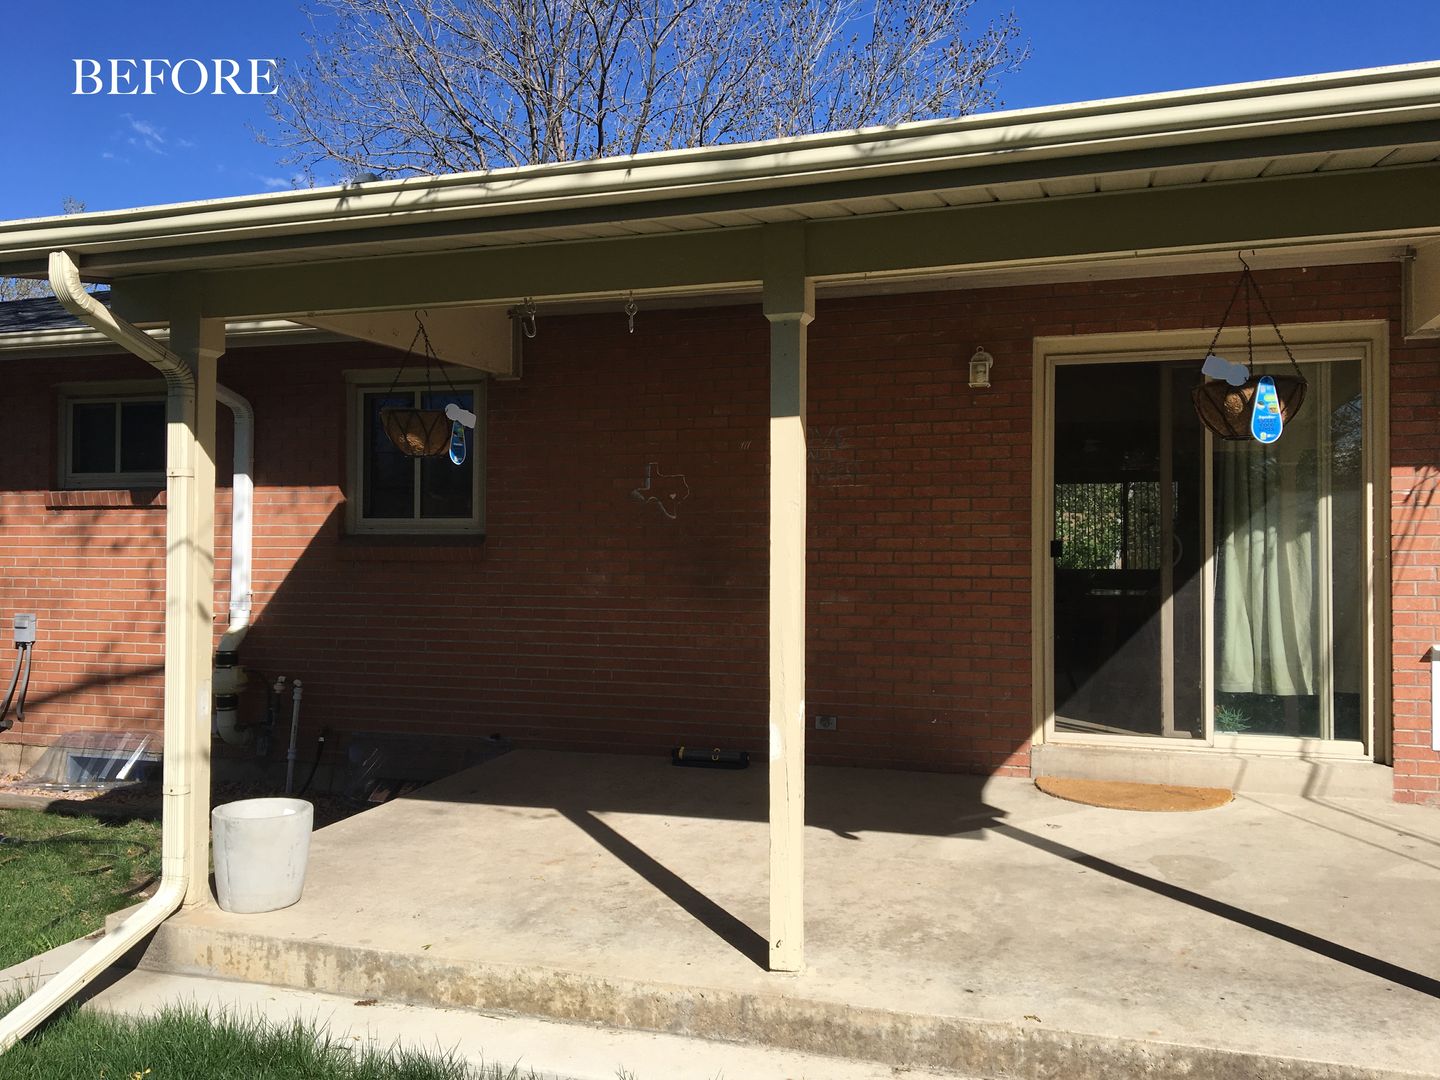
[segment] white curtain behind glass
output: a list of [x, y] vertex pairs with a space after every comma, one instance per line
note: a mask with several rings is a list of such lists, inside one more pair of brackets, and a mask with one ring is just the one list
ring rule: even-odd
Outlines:
[[1222, 692], [1305, 697], [1319, 693], [1318, 557], [1317, 532], [1318, 494], [1317, 453], [1329, 450], [1316, 444], [1321, 426], [1328, 444], [1328, 425], [1317, 425], [1318, 408], [1313, 383], [1319, 364], [1310, 367], [1312, 397], [1276, 443], [1264, 446], [1252, 440], [1217, 443], [1216, 498], [1217, 587], [1216, 604], [1216, 688]]

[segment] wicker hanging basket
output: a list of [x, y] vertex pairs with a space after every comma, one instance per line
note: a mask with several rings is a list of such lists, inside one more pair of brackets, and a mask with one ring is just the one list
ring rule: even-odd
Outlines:
[[401, 453], [409, 457], [424, 457], [435, 456], [447, 451], [451, 435], [451, 422], [443, 410], [404, 408], [382, 408], [379, 413], [386, 434]]
[[[1259, 376], [1254, 376], [1237, 387], [1223, 381], [1211, 381], [1192, 388], [1192, 401], [1201, 422], [1216, 435], [1226, 440], [1246, 440], [1252, 438], [1251, 422]], [[1272, 375], [1284, 424], [1288, 426], [1301, 409], [1306, 395], [1307, 383], [1302, 376]]]
[[[1283, 426], [1287, 426], [1300, 411], [1306, 395], [1307, 381], [1287, 344], [1250, 268], [1242, 257], [1242, 270], [1218, 327], [1206, 352], [1207, 358], [1212, 357], [1238, 297], [1244, 292], [1247, 333], [1247, 369], [1253, 372], [1255, 364], [1251, 303], [1252, 297], [1259, 303], [1295, 374], [1271, 376], [1279, 403]], [[1216, 435], [1227, 440], [1246, 440], [1254, 437], [1251, 426], [1257, 390], [1262, 376], [1253, 375], [1237, 386], [1223, 380], [1205, 381], [1202, 374], [1202, 382], [1192, 389], [1192, 400], [1198, 417], [1204, 426]]]

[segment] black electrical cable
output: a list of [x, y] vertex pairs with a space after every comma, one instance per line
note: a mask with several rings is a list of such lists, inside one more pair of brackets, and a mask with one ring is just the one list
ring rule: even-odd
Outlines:
[[23, 722], [25, 718], [25, 706], [32, 665], [32, 646], [28, 644], [23, 648], [25, 672], [20, 688], [18, 700], [16, 707], [16, 720]]
[[29, 664], [30, 646], [26, 644], [16, 644], [17, 658], [11, 680], [3, 701], [0, 705], [0, 732], [8, 730], [14, 725], [9, 718], [10, 709], [15, 697], [16, 688], [20, 680], [22, 665], [25, 670], [25, 679], [20, 691], [20, 696], [16, 715], [16, 719], [24, 721], [24, 700], [29, 681]]
[[327, 734], [326, 730], [322, 729], [317, 739], [317, 743], [314, 760], [308, 774], [298, 794], [303, 795], [308, 789], [315, 776], [322, 757]]

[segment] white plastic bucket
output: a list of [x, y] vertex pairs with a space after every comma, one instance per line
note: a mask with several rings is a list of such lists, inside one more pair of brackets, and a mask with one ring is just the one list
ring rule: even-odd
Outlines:
[[235, 913], [257, 913], [281, 909], [297, 903], [302, 894], [313, 822], [313, 805], [305, 800], [286, 798], [262, 798], [238, 801], [215, 807], [212, 811], [213, 856], [218, 903], [223, 910]]

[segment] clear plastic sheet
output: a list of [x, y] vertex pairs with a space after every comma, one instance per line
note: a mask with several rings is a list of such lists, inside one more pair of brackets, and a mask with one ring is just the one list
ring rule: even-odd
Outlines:
[[103, 789], [138, 783], [158, 777], [160, 769], [159, 737], [149, 733], [114, 731], [84, 731], [67, 734], [46, 750], [25, 774], [21, 783], [31, 787], [65, 789]]

